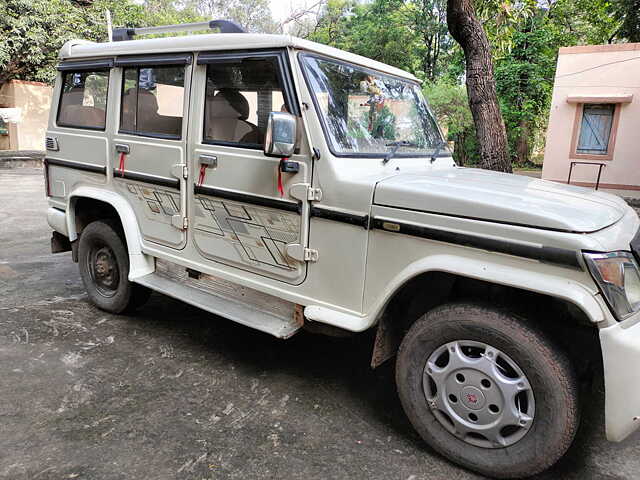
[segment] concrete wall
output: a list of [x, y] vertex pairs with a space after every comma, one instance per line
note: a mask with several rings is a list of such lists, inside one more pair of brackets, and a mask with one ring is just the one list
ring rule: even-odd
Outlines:
[[0, 91], [0, 106], [5, 107], [20, 108], [22, 115], [21, 123], [15, 124], [9, 124], [9, 136], [0, 137], [0, 149], [23, 150], [44, 150], [44, 139], [48, 120], [52, 91], [52, 87], [43, 83], [14, 80], [3, 85]]
[[11, 150], [11, 148], [10, 135], [0, 135], [0, 150]]
[[[640, 44], [612, 45], [560, 48], [548, 128], [542, 177], [549, 180], [566, 181], [571, 161], [585, 161], [591, 163], [605, 163], [602, 173], [601, 183], [604, 188], [640, 189]], [[573, 152], [572, 139], [575, 135], [576, 122], [582, 121], [577, 112], [582, 102], [616, 103], [619, 107], [619, 117], [611, 159], [597, 158], [581, 158]], [[591, 185], [597, 180], [598, 167], [591, 165], [575, 165], [571, 177], [571, 183]]]

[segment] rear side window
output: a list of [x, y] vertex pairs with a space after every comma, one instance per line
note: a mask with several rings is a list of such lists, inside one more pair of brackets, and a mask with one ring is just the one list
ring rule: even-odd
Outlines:
[[262, 148], [270, 111], [290, 111], [283, 94], [277, 57], [260, 59], [240, 59], [231, 63], [227, 60], [208, 64], [205, 107], [204, 132], [204, 143], [235, 144], [252, 148]]
[[106, 111], [109, 77], [109, 70], [98, 71], [64, 72], [63, 77], [63, 83], [57, 118], [57, 124], [61, 126], [99, 130], [104, 130], [106, 122]]
[[120, 132], [174, 139], [180, 139], [182, 131], [185, 68], [181, 66], [158, 66], [156, 67], [129, 67], [124, 69], [120, 127]]

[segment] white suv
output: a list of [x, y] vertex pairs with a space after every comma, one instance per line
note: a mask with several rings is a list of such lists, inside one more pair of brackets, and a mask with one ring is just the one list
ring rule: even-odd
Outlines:
[[640, 424], [640, 278], [636, 253], [640, 250], [639, 218], [621, 199], [602, 193], [529, 178], [459, 167], [455, 164], [415, 77], [404, 71], [350, 53], [287, 36], [242, 33], [229, 22], [211, 22], [221, 33], [135, 40], [134, 35], [204, 28], [200, 25], [117, 30], [113, 43], [69, 42], [62, 48], [47, 135], [46, 179], [53, 252], [72, 250], [91, 302], [114, 314], [142, 306], [152, 289], [274, 336], [287, 339], [303, 328], [329, 334], [377, 329], [371, 362], [374, 367], [397, 354], [396, 377], [400, 399], [413, 426], [434, 449], [463, 466], [494, 477], [521, 477], [537, 473], [557, 461], [571, 444], [579, 422], [579, 380], [604, 371], [607, 438], [620, 442]]

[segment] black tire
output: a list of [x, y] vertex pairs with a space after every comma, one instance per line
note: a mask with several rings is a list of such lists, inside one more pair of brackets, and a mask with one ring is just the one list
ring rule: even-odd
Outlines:
[[[563, 456], [573, 441], [579, 422], [578, 385], [567, 355], [530, 323], [508, 312], [487, 306], [460, 303], [441, 306], [427, 313], [412, 325], [402, 342], [396, 364], [396, 383], [403, 407], [414, 428], [429, 445], [448, 459], [466, 468], [494, 478], [521, 478], [531, 476], [548, 468]], [[535, 415], [528, 431], [514, 444], [500, 448], [485, 448], [471, 444], [450, 432], [438, 419], [428, 404], [423, 386], [423, 376], [427, 359], [443, 345], [460, 340], [484, 343], [503, 352], [518, 365], [529, 381], [535, 400]], [[431, 382], [428, 375], [425, 381]]]
[[127, 311], [132, 311], [141, 306], [148, 300], [151, 292], [145, 287], [128, 281], [129, 267], [129, 257], [123, 232], [118, 222], [111, 220], [93, 221], [84, 228], [80, 236], [78, 248], [78, 260], [81, 277], [91, 302], [100, 309], [112, 313], [121, 313]]

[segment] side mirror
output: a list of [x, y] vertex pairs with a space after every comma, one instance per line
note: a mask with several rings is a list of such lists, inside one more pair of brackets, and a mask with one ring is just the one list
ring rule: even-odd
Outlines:
[[271, 112], [269, 115], [264, 146], [264, 153], [268, 156], [284, 158], [293, 155], [296, 141], [296, 132], [297, 124], [296, 117], [291, 114], [283, 112]]

